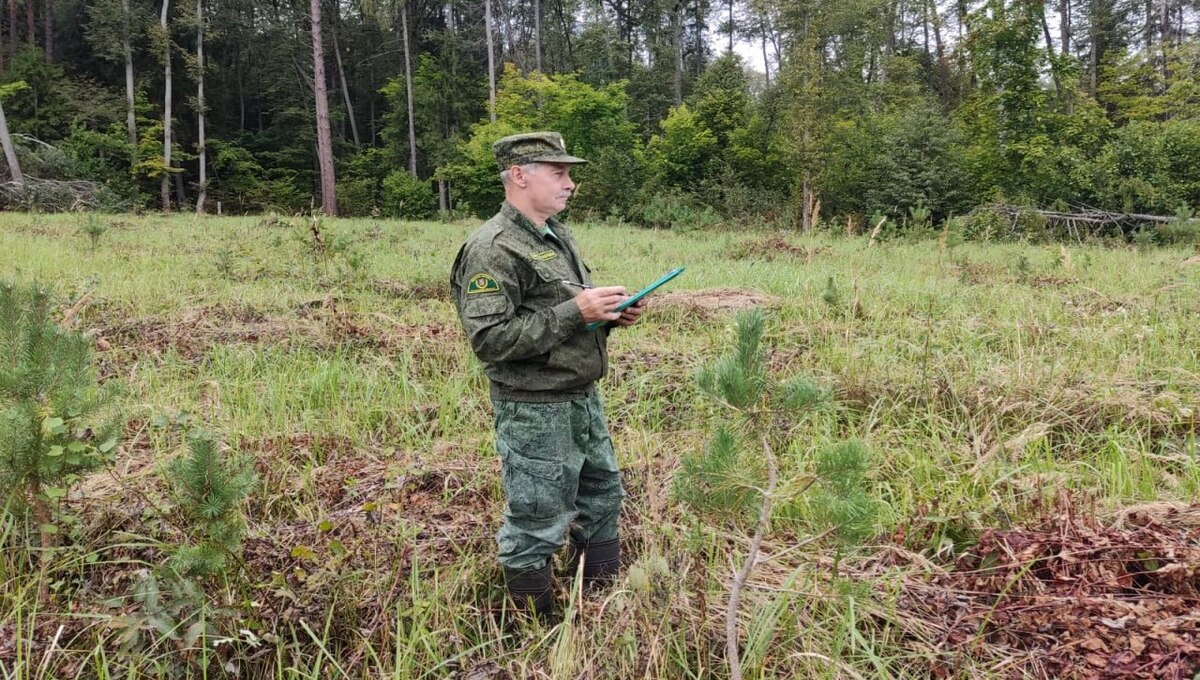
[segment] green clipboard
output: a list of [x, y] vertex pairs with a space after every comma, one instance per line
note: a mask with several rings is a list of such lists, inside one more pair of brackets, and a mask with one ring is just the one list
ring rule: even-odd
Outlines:
[[[676, 277], [684, 271], [686, 267], [678, 267], [665, 274], [660, 278], [639, 291], [632, 296], [622, 302], [614, 311], [621, 312], [635, 304], [661, 286]], [[585, 330], [589, 331], [593, 331], [611, 322], [609, 321], [596, 321], [590, 323], [585, 326]]]

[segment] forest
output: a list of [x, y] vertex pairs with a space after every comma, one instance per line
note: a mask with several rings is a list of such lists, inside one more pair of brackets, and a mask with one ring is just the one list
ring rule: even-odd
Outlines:
[[[9, 0], [1, 34], [0, 99], [10, 132], [2, 204], [12, 210], [190, 211], [227, 214], [323, 212], [328, 215], [418, 218], [490, 215], [501, 198], [489, 144], [503, 135], [531, 129], [559, 129], [574, 153], [589, 159], [571, 208], [576, 215], [655, 226], [768, 225], [806, 229], [820, 223], [853, 232], [921, 227], [972, 213], [967, 236], [1046, 231], [1046, 219], [1025, 209], [1149, 214], [1164, 217], [1143, 239], [1191, 241], [1192, 209], [1200, 203], [1200, 50], [1197, 6], [1183, 0], [986, 0], [851, 0], [836, 3], [811, 0], [483, 0], [415, 1], [159, 0]], [[977, 209], [994, 204], [1018, 210], [1012, 221]]]

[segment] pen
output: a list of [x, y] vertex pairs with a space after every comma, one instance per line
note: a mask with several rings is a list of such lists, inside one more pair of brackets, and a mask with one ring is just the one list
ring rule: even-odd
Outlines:
[[578, 287], [582, 289], [591, 289], [592, 286], [574, 282], [566, 280], [562, 280], [561, 283], [569, 285]]

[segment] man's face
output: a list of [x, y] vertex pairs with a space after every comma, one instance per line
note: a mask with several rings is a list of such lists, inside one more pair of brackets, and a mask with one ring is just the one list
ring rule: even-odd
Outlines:
[[570, 177], [570, 166], [566, 164], [552, 163], [540, 163], [534, 171], [523, 173], [526, 180], [525, 190], [534, 209], [547, 216], [556, 214], [564, 210], [575, 186]]

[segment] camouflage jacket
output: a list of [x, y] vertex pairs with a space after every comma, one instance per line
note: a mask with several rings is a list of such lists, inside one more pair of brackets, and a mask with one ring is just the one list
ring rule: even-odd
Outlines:
[[452, 296], [471, 347], [481, 361], [490, 380], [492, 399], [543, 402], [572, 400], [587, 395], [607, 369], [607, 330], [585, 331], [582, 315], [573, 299], [585, 285], [592, 285], [590, 271], [579, 255], [573, 235], [560, 221], [548, 220], [553, 236], [542, 233], [506, 200], [500, 212], [472, 234], [458, 252], [451, 274]]

